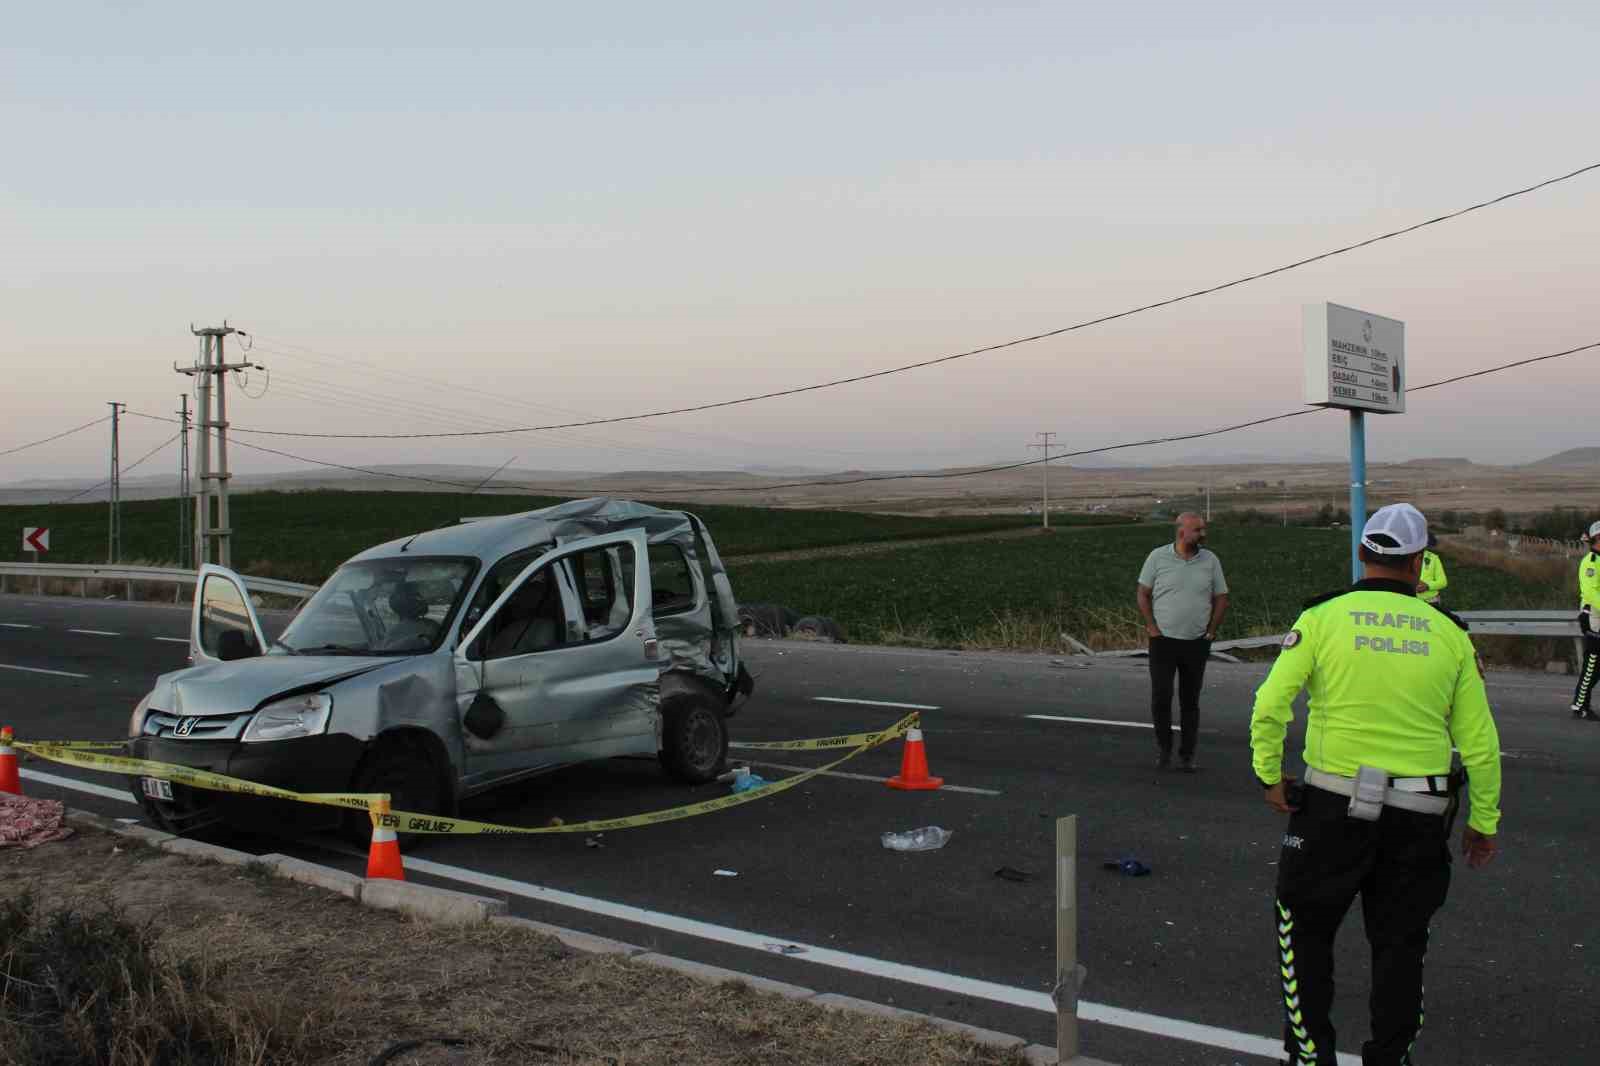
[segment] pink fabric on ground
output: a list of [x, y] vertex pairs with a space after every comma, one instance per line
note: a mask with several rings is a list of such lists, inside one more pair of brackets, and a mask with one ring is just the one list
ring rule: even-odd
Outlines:
[[65, 809], [63, 802], [37, 799], [0, 793], [0, 848], [15, 846], [30, 848], [46, 843], [64, 839], [72, 835], [73, 830], [63, 824]]

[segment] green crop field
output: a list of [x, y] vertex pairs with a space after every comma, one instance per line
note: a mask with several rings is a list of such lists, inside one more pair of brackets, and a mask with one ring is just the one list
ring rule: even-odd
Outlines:
[[[1170, 527], [1154, 525], [1071, 531], [1025, 538], [924, 546], [870, 555], [729, 565], [735, 589], [742, 603], [779, 603], [802, 613], [828, 615], [844, 626], [851, 641], [1001, 648], [1056, 648], [1062, 631], [1100, 648], [1136, 646], [1143, 630], [1134, 602], [1137, 576], [1146, 553], [1169, 538]], [[1308, 528], [1240, 527], [1212, 529], [1210, 545], [1222, 559], [1231, 591], [1232, 606], [1222, 638], [1286, 631], [1306, 598], [1349, 583], [1349, 532]], [[1534, 608], [1567, 605], [1571, 598], [1557, 586], [1524, 581], [1503, 571], [1450, 562], [1446, 557], [1452, 608]]]
[[[774, 603], [835, 619], [856, 642], [1028, 649], [1062, 648], [1061, 632], [1099, 647], [1133, 647], [1143, 633], [1133, 603], [1134, 582], [1145, 554], [1170, 536], [1170, 526], [1157, 523], [1069, 529], [1039, 535], [906, 546], [874, 552], [764, 561], [739, 557], [792, 550], [1014, 531], [1032, 524], [1022, 516], [909, 517], [833, 511], [687, 505], [706, 520], [729, 563], [737, 596], [746, 603]], [[513, 513], [559, 502], [548, 497], [314, 491], [238, 494], [231, 500], [238, 569], [262, 576], [319, 584], [344, 559], [370, 546], [472, 515]], [[1305, 598], [1348, 581], [1348, 533], [1299, 527], [1217, 526], [1210, 538], [1226, 569], [1234, 597], [1223, 637], [1283, 631]], [[0, 507], [0, 527], [12, 526], [10, 558], [19, 559], [22, 525], [50, 526], [53, 562], [104, 562], [106, 546], [106, 504]], [[1451, 606], [1462, 609], [1563, 606], [1572, 598], [1555, 585], [1449, 560]], [[176, 500], [124, 503], [123, 559], [170, 565], [176, 556]], [[1075, 523], [1126, 522], [1114, 516], [1079, 516]]]
[[[455, 521], [465, 515], [506, 514], [548, 506], [561, 500], [551, 497], [417, 493], [315, 491], [235, 494], [230, 501], [236, 568], [259, 576], [318, 583], [347, 558], [375, 544]], [[1025, 516], [911, 517], [836, 511], [663, 503], [695, 511], [708, 523], [720, 551], [729, 556], [852, 544], [935, 537], [1020, 528], [1029, 524]], [[11, 548], [3, 557], [25, 561], [20, 535], [23, 525], [51, 528], [51, 563], [106, 562], [108, 506], [102, 502], [65, 505], [16, 505], [0, 507], [0, 530], [10, 527]], [[168, 499], [123, 503], [122, 560], [171, 565], [176, 558], [177, 502]], [[1070, 520], [1079, 524], [1127, 521], [1117, 517], [1077, 515]]]

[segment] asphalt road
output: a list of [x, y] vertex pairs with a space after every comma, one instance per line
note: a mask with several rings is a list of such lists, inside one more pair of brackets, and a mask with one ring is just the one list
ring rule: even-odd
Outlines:
[[[1252, 693], [1266, 666], [1213, 663], [1208, 672], [1198, 775], [1156, 773], [1143, 662], [750, 642], [746, 647], [759, 690], [732, 723], [735, 741], [819, 736], [877, 728], [905, 714], [903, 708], [833, 700], [921, 704], [932, 770], [963, 791], [896, 793], [876, 780], [898, 770], [898, 746], [871, 752], [839, 768], [858, 777], [822, 777], [771, 800], [684, 821], [608, 834], [593, 848], [581, 836], [433, 839], [410, 858], [412, 877], [509, 896], [514, 911], [735, 969], [951, 1017], [1053, 1043], [1054, 1018], [1041, 1009], [1054, 975], [1053, 841], [1056, 817], [1079, 816], [1079, 957], [1086, 967], [1084, 1051], [1117, 1063], [1209, 1066], [1271, 1062], [1238, 1049], [1244, 1036], [1275, 1039], [1280, 1024], [1270, 903], [1282, 821], [1264, 807], [1249, 770], [1247, 727]], [[1590, 1006], [1600, 941], [1590, 930], [1599, 878], [1587, 806], [1600, 772], [1600, 727], [1569, 719], [1570, 678], [1495, 672], [1489, 681], [1506, 755], [1502, 857], [1486, 872], [1457, 865], [1450, 899], [1435, 926], [1427, 964], [1428, 1020], [1417, 1049], [1420, 1061], [1461, 1064], [1578, 1063], [1600, 1057], [1600, 1024]], [[185, 665], [187, 611], [161, 606], [3, 595], [0, 599], [0, 716], [24, 738], [121, 738], [129, 711], [157, 673]], [[642, 812], [719, 794], [725, 785], [688, 789], [670, 783], [651, 760], [618, 760], [560, 772], [473, 802], [470, 817], [529, 825]], [[1342, 932], [1337, 1006], [1341, 1048], [1356, 1050], [1365, 1034], [1366, 958], [1357, 907]], [[935, 824], [955, 832], [942, 851], [902, 855], [880, 847], [881, 832]], [[363, 859], [334, 842], [259, 839], [240, 846], [296, 854], [355, 870]], [[28, 790], [111, 815], [132, 818], [138, 809], [108, 797], [52, 786], [32, 778]], [[1102, 858], [1138, 856], [1155, 872], [1135, 879], [1100, 869]], [[120, 779], [32, 763], [28, 769], [120, 788]], [[749, 754], [791, 768], [825, 761], [822, 753]], [[1005, 865], [1033, 875], [1021, 884], [994, 876]], [[1183, 1031], [1186, 1022], [1219, 1028], [1223, 1034]], [[757, 764], [764, 777], [787, 771]]]

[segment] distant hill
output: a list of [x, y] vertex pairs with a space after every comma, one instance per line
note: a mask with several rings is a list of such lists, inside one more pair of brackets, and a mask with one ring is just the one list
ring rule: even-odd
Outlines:
[[1472, 461], [1464, 457], [1426, 457], [1408, 460], [1395, 464], [1409, 467], [1425, 466], [1432, 467], [1443, 466], [1458, 467], [1465, 466], [1469, 467], [1477, 465]]
[[1586, 447], [1567, 450], [1525, 465], [1529, 467], [1541, 468], [1558, 467], [1590, 466], [1600, 464], [1600, 447]]

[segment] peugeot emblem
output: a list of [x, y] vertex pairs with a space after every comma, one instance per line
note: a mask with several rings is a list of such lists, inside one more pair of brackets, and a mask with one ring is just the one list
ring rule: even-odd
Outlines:
[[180, 720], [174, 731], [174, 735], [178, 737], [189, 737], [198, 721], [197, 717], [187, 717]]

